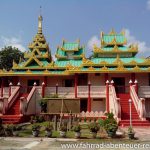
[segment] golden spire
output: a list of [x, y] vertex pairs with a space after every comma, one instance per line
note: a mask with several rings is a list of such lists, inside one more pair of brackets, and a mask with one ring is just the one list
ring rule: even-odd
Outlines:
[[38, 33], [41, 34], [42, 34], [42, 24], [43, 18], [41, 14], [41, 5], [40, 7], [40, 14], [38, 18]]

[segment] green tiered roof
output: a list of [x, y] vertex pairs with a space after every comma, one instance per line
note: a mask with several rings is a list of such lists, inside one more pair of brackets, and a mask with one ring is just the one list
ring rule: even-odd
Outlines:
[[140, 73], [145, 72], [150, 72], [150, 59], [140, 58], [135, 57], [138, 51], [138, 45], [133, 45], [127, 46], [127, 40], [123, 31], [119, 35], [113, 30], [108, 34], [101, 33], [101, 45], [102, 46], [98, 47], [94, 44], [93, 53], [93, 57], [89, 58], [85, 58], [84, 50], [84, 46], [80, 46], [80, 41], [72, 42], [67, 42], [63, 39], [62, 45], [57, 47], [56, 55], [56, 61], [52, 60], [48, 45], [46, 41], [42, 32], [42, 18], [43, 17], [39, 16], [38, 32], [34, 38], [32, 43], [29, 46], [29, 51], [24, 53], [24, 60], [17, 64], [14, 61], [12, 70], [8, 71], [4, 70], [0, 70], [0, 75], [3, 76], [32, 76], [30, 75], [37, 76], [64, 75], [68, 75], [76, 73], [129, 73], [136, 72]]
[[57, 60], [70, 60], [72, 59], [81, 60], [84, 54], [84, 48], [85, 47], [81, 46], [80, 45], [79, 39], [77, 42], [71, 42], [73, 43], [69, 42], [66, 42], [64, 39], [61, 47], [59, 46], [57, 47], [57, 51], [55, 57], [56, 55]]
[[28, 49], [29, 47], [29, 51], [25, 52], [24, 55], [24, 61], [17, 64], [14, 61], [13, 64], [13, 68], [12, 68], [16, 73], [19, 69], [20, 71], [29, 70], [27, 71], [35, 70], [40, 68], [41, 69], [45, 69], [46, 66], [52, 61], [51, 57], [51, 53], [50, 53], [48, 44], [47, 44], [44, 36], [42, 32], [42, 16], [39, 16], [38, 20], [39, 20], [38, 28], [38, 32], [33, 39], [33, 42], [29, 44]]

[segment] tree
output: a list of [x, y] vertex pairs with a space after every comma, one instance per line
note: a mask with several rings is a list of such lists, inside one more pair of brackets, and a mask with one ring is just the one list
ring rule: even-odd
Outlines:
[[12, 68], [13, 64], [13, 60], [17, 63], [19, 63], [20, 58], [23, 58], [23, 53], [17, 48], [10, 46], [9, 46], [2, 48], [2, 50], [0, 52], [0, 69], [4, 69], [9, 70]]

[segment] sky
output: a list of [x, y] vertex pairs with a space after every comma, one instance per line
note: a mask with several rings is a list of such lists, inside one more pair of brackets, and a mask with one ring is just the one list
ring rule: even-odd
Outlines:
[[22, 51], [28, 50], [28, 44], [31, 43], [33, 38], [37, 32], [38, 18], [40, 11], [40, 5], [42, 8], [41, 13], [43, 17], [43, 32], [50, 47], [52, 55], [54, 55], [56, 51], [57, 46], [62, 44], [62, 39], [72, 42], [77, 41], [75, 40], [80, 39], [81, 45], [86, 45], [86, 55], [89, 56], [92, 52], [92, 48], [94, 43], [100, 46], [100, 32], [109, 33], [112, 28], [116, 30], [119, 33], [123, 28], [126, 32], [126, 36], [129, 44], [133, 43], [139, 45], [139, 52], [138, 56], [142, 57], [146, 57], [150, 55], [150, 0], [0, 0], [0, 49], [6, 46], [11, 45], [18, 48]]

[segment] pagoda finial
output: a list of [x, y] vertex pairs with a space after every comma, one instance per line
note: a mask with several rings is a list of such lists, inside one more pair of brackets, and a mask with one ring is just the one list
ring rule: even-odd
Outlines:
[[42, 34], [42, 24], [43, 18], [41, 14], [41, 5], [40, 7], [40, 14], [38, 18], [38, 33], [41, 34]]

